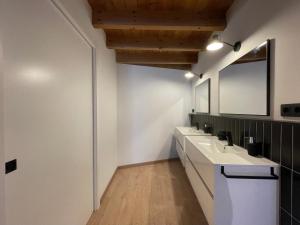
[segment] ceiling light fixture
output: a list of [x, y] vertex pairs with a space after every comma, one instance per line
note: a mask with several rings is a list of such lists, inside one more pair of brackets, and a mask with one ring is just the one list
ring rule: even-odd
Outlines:
[[239, 51], [241, 47], [241, 42], [239, 41], [234, 43], [233, 45], [231, 44], [220, 40], [219, 35], [216, 34], [212, 36], [212, 41], [207, 45], [206, 49], [209, 51], [215, 51], [220, 49], [223, 48], [224, 44], [225, 44], [232, 47], [235, 52]]
[[203, 76], [203, 74], [197, 74], [193, 72], [189, 71], [185, 73], [185, 77], [188, 79], [191, 79], [195, 77], [196, 76], [200, 78], [201, 80]]

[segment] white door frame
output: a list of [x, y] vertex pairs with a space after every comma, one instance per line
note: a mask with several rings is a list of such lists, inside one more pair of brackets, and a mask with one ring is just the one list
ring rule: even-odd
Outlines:
[[[0, 168], [0, 218], [0, 224], [5, 224], [5, 173], [5, 161], [4, 140], [4, 119], [3, 110], [1, 110], [4, 104], [3, 99], [4, 101], [4, 84], [3, 63], [3, 57], [2, 40], [1, 29], [0, 32]], [[4, 18], [0, 17], [0, 21], [4, 21], [2, 19]], [[1, 7], [0, 5], [0, 16], [1, 14]]]
[[[3, 110], [0, 110], [0, 167], [1, 165], [0, 174], [0, 224], [5, 224], [5, 176], [5, 161], [4, 142], [3, 144], [4, 136], [4, 132], [3, 115]], [[2, 65], [1, 46], [2, 42], [1, 44], [0, 42], [0, 108], [4, 107], [3, 106], [3, 92], [4, 88], [3, 81], [3, 74], [1, 70], [3, 68]], [[1, 42], [1, 38], [0, 41]]]
[[98, 179], [97, 168], [98, 168], [97, 161], [98, 163], [97, 157], [98, 147], [97, 149], [98, 144], [97, 133], [98, 128], [97, 127], [97, 111], [98, 113], [97, 106], [97, 74], [96, 67], [97, 69], [96, 58], [96, 47], [79, 26], [75, 20], [65, 8], [62, 3], [58, 0], [50, 0], [62, 15], [70, 24], [76, 31], [84, 40], [89, 47], [90, 45], [92, 57], [92, 100], [91, 98], [92, 104], [92, 108], [93, 116], [92, 114], [93, 122], [93, 160], [92, 158], [93, 164], [93, 208], [94, 210], [98, 209], [100, 205], [100, 201], [98, 198]]

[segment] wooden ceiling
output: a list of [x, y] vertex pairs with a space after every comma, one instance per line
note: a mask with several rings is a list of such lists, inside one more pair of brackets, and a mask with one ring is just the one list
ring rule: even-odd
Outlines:
[[197, 63], [199, 51], [203, 51], [212, 32], [225, 30], [226, 24], [226, 12], [232, 4], [234, 0], [88, 0], [93, 10], [93, 24], [95, 28], [101, 28], [105, 30], [107, 47], [116, 50], [116, 59], [118, 63], [138, 65], [146, 65], [158, 67], [182, 69], [187, 70], [191, 68], [192, 64]]

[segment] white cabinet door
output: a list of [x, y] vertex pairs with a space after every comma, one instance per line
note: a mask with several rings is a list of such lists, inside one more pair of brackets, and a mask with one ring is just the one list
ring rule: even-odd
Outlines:
[[18, 159], [18, 169], [5, 177], [6, 225], [82, 225], [86, 223], [93, 209], [92, 148], [92, 49], [52, 3], [48, 0], [2, 0], [1, 5], [1, 37], [4, 65], [1, 90], [3, 100], [0, 107], [4, 115], [3, 136], [4, 140], [5, 162], [14, 159]]
[[185, 166], [185, 156], [186, 158], [184, 150], [180, 143], [179, 142], [177, 138], [176, 140], [176, 150], [183, 166], [184, 168]]
[[190, 141], [186, 140], [186, 145], [185, 143], [186, 149], [185, 148], [187, 157], [191, 160], [191, 161], [195, 167], [195, 168], [204, 181], [207, 186], [212, 194], [214, 194], [215, 184], [215, 166], [193, 145]]
[[[226, 178], [220, 173], [221, 169], [219, 165], [216, 171], [215, 211], [216, 213], [216, 225], [262, 225], [278, 225], [279, 197], [278, 180], [252, 179], [234, 179]], [[249, 167], [245, 166], [243, 167], [229, 166], [225, 166], [225, 173], [232, 175], [265, 176], [270, 176], [270, 167], [251, 166]]]
[[187, 157], [186, 162], [186, 172], [191, 184], [193, 189], [200, 204], [206, 217], [207, 221], [209, 225], [215, 225], [214, 220], [215, 213], [214, 210], [214, 200], [203, 181], [197, 173], [194, 167], [189, 159]]

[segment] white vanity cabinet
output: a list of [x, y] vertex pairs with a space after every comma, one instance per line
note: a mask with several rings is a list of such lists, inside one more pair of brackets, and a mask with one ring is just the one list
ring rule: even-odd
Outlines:
[[[224, 148], [224, 145], [220, 144], [216, 137], [205, 137], [201, 136], [193, 137], [191, 136], [186, 138], [186, 165], [185, 169], [192, 186], [209, 224], [210, 225], [278, 225], [279, 200], [278, 173], [278, 164], [264, 158], [260, 158], [249, 156], [245, 150], [237, 146]], [[274, 171], [270, 170], [274, 167]]]
[[174, 136], [176, 140], [176, 149], [179, 157], [181, 161], [183, 166], [185, 167], [186, 158], [185, 149], [185, 138], [188, 136], [209, 136], [210, 134], [205, 133], [201, 130], [197, 130], [196, 128], [192, 127], [176, 127], [175, 129]]

